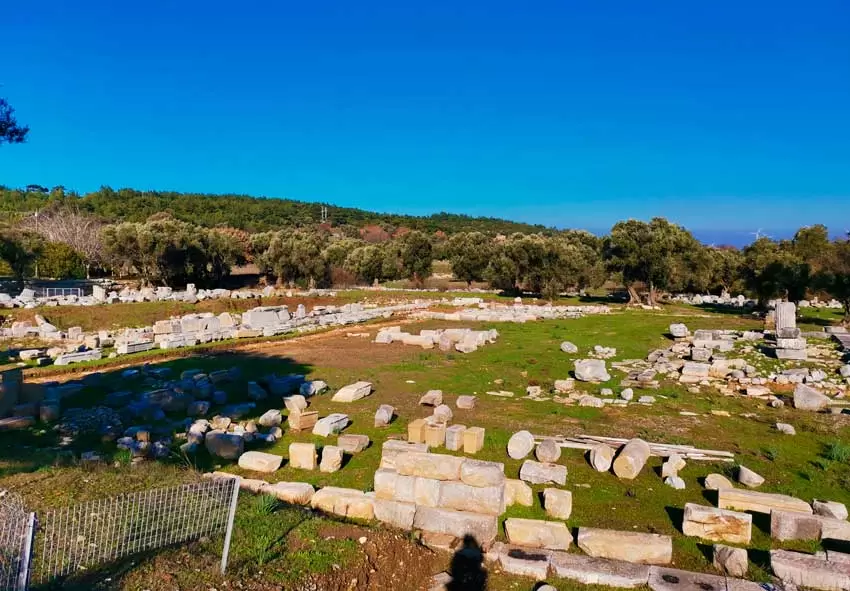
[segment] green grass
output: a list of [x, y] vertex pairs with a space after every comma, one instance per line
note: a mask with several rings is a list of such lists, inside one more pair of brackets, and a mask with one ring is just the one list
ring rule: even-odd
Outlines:
[[[329, 393], [311, 399], [311, 407], [323, 416], [331, 412], [347, 412], [353, 421], [347, 432], [368, 434], [374, 443], [362, 453], [347, 458], [342, 470], [332, 474], [294, 469], [286, 463], [274, 474], [261, 476], [270, 481], [298, 481], [370, 490], [380, 458], [381, 444], [390, 437], [405, 437], [407, 422], [430, 413], [417, 402], [424, 391], [439, 388], [454, 412], [454, 423], [486, 428], [485, 447], [476, 457], [504, 463], [507, 477], [516, 478], [522, 461], [508, 459], [504, 450], [510, 434], [523, 428], [542, 435], [596, 434], [692, 445], [735, 452], [736, 462], [754, 470], [767, 479], [760, 490], [793, 495], [810, 502], [813, 498], [850, 502], [850, 429], [845, 421], [830, 415], [769, 408], [761, 401], [721, 395], [707, 386], [694, 395], [678, 384], [664, 383], [658, 391], [635, 392], [657, 396], [655, 405], [592, 409], [524, 399], [526, 385], [539, 384], [548, 389], [557, 379], [569, 377], [575, 359], [585, 357], [594, 344], [617, 347], [616, 360], [643, 359], [650, 350], [670, 345], [664, 336], [670, 323], [684, 321], [691, 330], [702, 328], [757, 329], [763, 324], [755, 317], [710, 313], [692, 307], [666, 306], [660, 311], [621, 310], [611, 315], [568, 320], [519, 324], [455, 323], [459, 326], [498, 329], [498, 341], [467, 355], [395, 345], [378, 345], [365, 340], [326, 335], [328, 347], [319, 351], [292, 346], [289, 358], [269, 357], [256, 352], [234, 350], [196, 351], [185, 357], [164, 362], [175, 377], [190, 367], [208, 371], [239, 365], [245, 379], [256, 379], [266, 374], [296, 372], [329, 382], [332, 390], [361, 379], [372, 381], [376, 390], [369, 398], [350, 404], [333, 403]], [[568, 488], [574, 492], [573, 511], [568, 527], [593, 526], [673, 535], [675, 567], [712, 572], [710, 556], [701, 542], [680, 534], [681, 511], [685, 503], [714, 504], [699, 483], [708, 473], [734, 471], [734, 465], [690, 462], [681, 474], [688, 486], [680, 492], [664, 485], [659, 475], [660, 459], [654, 457], [635, 481], [621, 481], [611, 474], [596, 473], [578, 450], [564, 450], [560, 462], [568, 466]], [[329, 568], [354, 552], [350, 540], [322, 540], [318, 533], [323, 523], [298, 510], [285, 507], [258, 508], [269, 501], [242, 500], [238, 516], [242, 536], [233, 540], [235, 569], [261, 568], [267, 577], [295, 577]], [[59, 503], [85, 499], [86, 485], [69, 485], [86, 473], [82, 467], [57, 467], [56, 434], [39, 427], [23, 434], [0, 434], [0, 485], [29, 482], [44, 475], [69, 490], [51, 491], [48, 501]], [[253, 478], [261, 477], [202, 452], [191, 458], [174, 457], [156, 467], [163, 482], [179, 478], [189, 464], [206, 470], [222, 469]], [[68, 405], [97, 403], [111, 390], [151, 388], [142, 379], [131, 382], [120, 379], [120, 372], [106, 369], [101, 383], [66, 401]], [[98, 472], [99, 492], [110, 495], [124, 474], [139, 488], [151, 482], [142, 469], [125, 467], [121, 461]], [[248, 447], [286, 456], [292, 441], [313, 441], [320, 447], [336, 441], [290, 430], [284, 425], [284, 438], [272, 445], [252, 444]], [[769, 525], [757, 518], [750, 548], [762, 552], [775, 547], [807, 548], [812, 545], [778, 544], [769, 538]], [[394, 405], [398, 418], [386, 428], [373, 428], [374, 410], [383, 403]], [[533, 508], [510, 507], [504, 516], [546, 518], [537, 495]], [[619, 391], [620, 372], [611, 369], [612, 379], [607, 385], [578, 384], [576, 388], [596, 395], [603, 386]], [[476, 394], [479, 402], [474, 410], [456, 410], [454, 402], [459, 394]], [[740, 353], [767, 371], [785, 367], [781, 361]], [[245, 381], [224, 386], [232, 402], [245, 398]], [[789, 437], [774, 430], [775, 422], [792, 423], [799, 435]], [[404, 330], [444, 327], [451, 323], [430, 321], [411, 324]], [[563, 354], [557, 346], [566, 339], [580, 347], [577, 355]], [[756, 562], [752, 577], [767, 579], [767, 566]], [[514, 399], [486, 395], [487, 390], [512, 390]], [[256, 408], [256, 416], [281, 403], [270, 399]], [[107, 450], [110, 445], [88, 441], [85, 445]], [[711, 410], [729, 411], [729, 417], [713, 416]], [[268, 566], [286, 563], [287, 569], [273, 569]], [[697, 416], [681, 416], [680, 411], [694, 412]]]

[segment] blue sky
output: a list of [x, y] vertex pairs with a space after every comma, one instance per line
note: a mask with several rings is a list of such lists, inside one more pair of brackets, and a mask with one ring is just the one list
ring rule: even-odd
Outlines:
[[0, 146], [0, 184], [62, 185], [83, 192], [102, 186], [276, 196], [416, 214], [445, 211], [504, 217], [565, 227], [605, 229], [618, 219], [662, 215], [698, 231], [776, 231], [822, 222], [841, 232], [850, 222], [850, 5], [844, 0], [805, 2], [602, 2], [469, 0], [465, 2], [231, 2], [183, 0], [138, 2], [33, 0], [5, 5], [0, 88], [32, 130], [26, 146]]

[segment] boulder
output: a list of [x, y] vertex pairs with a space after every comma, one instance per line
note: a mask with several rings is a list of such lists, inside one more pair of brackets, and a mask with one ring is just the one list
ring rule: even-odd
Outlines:
[[576, 345], [568, 341], [565, 341], [560, 344], [560, 350], [565, 353], [569, 354], [573, 354], [578, 353], [579, 349]]
[[507, 450], [508, 454], [511, 458], [516, 460], [525, 458], [535, 447], [535, 443], [533, 435], [528, 431], [525, 430], [514, 433], [508, 441]]
[[798, 409], [817, 412], [826, 409], [830, 403], [830, 398], [813, 388], [801, 383], [795, 387], [793, 398], [794, 407]]
[[764, 478], [752, 470], [743, 466], [739, 466], [737, 477], [738, 482], [750, 488], [756, 488], [760, 486], [764, 483]]
[[572, 542], [572, 537], [566, 525], [562, 522], [557, 522], [516, 518], [507, 518], [505, 522], [505, 531], [509, 543], [532, 548], [540, 548], [558, 550], [567, 550]]
[[349, 403], [363, 398], [371, 394], [372, 390], [372, 383], [364, 381], [360, 381], [353, 384], [348, 385], [342, 388], [332, 397], [332, 401]]
[[456, 405], [458, 409], [470, 410], [475, 408], [477, 397], [470, 395], [462, 395], [457, 398]]
[[682, 527], [684, 535], [697, 537], [715, 542], [725, 542], [746, 545], [750, 543], [752, 531], [752, 515], [734, 511], [699, 505], [692, 503], [687, 503], [685, 507]]
[[686, 325], [681, 323], [674, 323], [669, 325], [669, 331], [672, 336], [676, 338], [685, 338], [690, 336], [690, 332]]
[[211, 455], [227, 459], [237, 459], [243, 454], [245, 441], [241, 435], [232, 434], [217, 430], [213, 430], [206, 433], [204, 443], [207, 450]]
[[733, 577], [745, 577], [748, 570], [748, 555], [746, 549], [717, 544], [713, 548], [713, 566], [723, 574]]
[[672, 538], [669, 536], [628, 531], [620, 531], [595, 528], [582, 527], [578, 528], [577, 545], [588, 555], [601, 558], [606, 558], [644, 564], [669, 564], [672, 560]]
[[419, 403], [420, 405], [431, 406], [437, 407], [443, 403], [443, 394], [441, 390], [429, 390], [420, 398]]
[[306, 398], [298, 393], [297, 395], [284, 396], [283, 401], [286, 409], [291, 412], [301, 412], [307, 409], [308, 405]]
[[266, 473], [273, 473], [279, 468], [283, 460], [282, 456], [258, 451], [247, 451], [240, 456], [238, 462], [239, 467], [249, 470]]
[[576, 360], [574, 363], [575, 371], [574, 369], [576, 379], [586, 382], [606, 382], [612, 378], [607, 371], [604, 360], [598, 359], [585, 359], [583, 360]]
[[258, 420], [258, 424], [264, 427], [274, 427], [279, 426], [283, 423], [283, 418], [280, 410], [276, 409], [270, 409], [263, 414]]
[[384, 404], [377, 409], [374, 419], [374, 427], [383, 427], [389, 425], [392, 421], [395, 411], [394, 407], [390, 405]]
[[569, 519], [572, 509], [572, 492], [554, 488], [547, 488], [543, 490], [544, 506], [547, 516], [558, 519], [564, 520]]
[[443, 404], [439, 404], [434, 410], [432, 416], [433, 421], [439, 423], [446, 424], [452, 421], [453, 415], [451, 408], [447, 405]]
[[567, 470], [566, 466], [555, 464], [546, 464], [530, 460], [526, 460], [521, 467], [519, 476], [521, 480], [534, 484], [558, 484], [562, 486], [566, 484]]
[[536, 448], [535, 453], [536, 458], [541, 462], [546, 463], [552, 463], [557, 462], [561, 455], [561, 448], [555, 440], [551, 439], [545, 439], [539, 443]]
[[775, 426], [777, 430], [781, 433], [788, 435], [796, 435], [796, 430], [792, 425], [785, 423], [777, 422]]
[[842, 520], [848, 520], [848, 511], [846, 506], [842, 503], [831, 501], [822, 501], [816, 500], [811, 504], [815, 515], [827, 517]]

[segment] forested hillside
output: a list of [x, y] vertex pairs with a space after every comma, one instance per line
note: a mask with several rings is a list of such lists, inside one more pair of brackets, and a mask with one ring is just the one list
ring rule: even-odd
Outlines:
[[0, 188], [0, 210], [10, 217], [33, 213], [37, 210], [65, 205], [70, 201], [77, 203], [80, 210], [94, 215], [105, 222], [144, 222], [153, 214], [168, 213], [175, 219], [207, 227], [230, 227], [252, 232], [275, 230], [285, 227], [301, 227], [320, 223], [322, 205], [328, 205], [328, 222], [335, 226], [349, 226], [360, 228], [369, 225], [377, 225], [391, 230], [402, 227], [421, 230], [429, 233], [440, 231], [450, 234], [465, 231], [477, 231], [489, 234], [505, 234], [515, 232], [532, 233], [547, 232], [544, 226], [527, 224], [492, 218], [479, 218], [456, 214], [440, 213], [424, 217], [370, 212], [361, 209], [340, 207], [319, 203], [309, 203], [287, 199], [261, 198], [239, 195], [221, 195], [166, 192], [146, 192], [129, 189], [114, 190], [108, 187], [83, 195], [78, 195], [58, 187], [51, 190], [36, 185], [21, 189]]

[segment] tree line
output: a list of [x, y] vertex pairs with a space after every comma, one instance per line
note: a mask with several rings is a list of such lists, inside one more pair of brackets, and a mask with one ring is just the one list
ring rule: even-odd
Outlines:
[[8, 223], [0, 234], [0, 257], [19, 280], [37, 273], [56, 278], [92, 276], [136, 277], [146, 284], [180, 286], [190, 282], [209, 287], [219, 285], [235, 266], [251, 263], [270, 281], [281, 285], [318, 286], [369, 284], [405, 279], [420, 287], [431, 274], [434, 260], [448, 260], [455, 278], [468, 284], [483, 283], [509, 293], [533, 292], [551, 299], [565, 292], [601, 287], [605, 284], [623, 286], [631, 302], [655, 305], [668, 293], [747, 293], [763, 304], [774, 297], [797, 301], [813, 293], [834, 297], [850, 309], [850, 243], [847, 238], [831, 240], [823, 224], [801, 228], [789, 241], [762, 237], [743, 248], [704, 246], [687, 229], [663, 219], [618, 221], [605, 237], [575, 230], [544, 233], [427, 232], [404, 228], [357, 236], [325, 223], [253, 233], [234, 227], [211, 228], [183, 221], [161, 211], [143, 221], [108, 223], [64, 201], [14, 223]]

